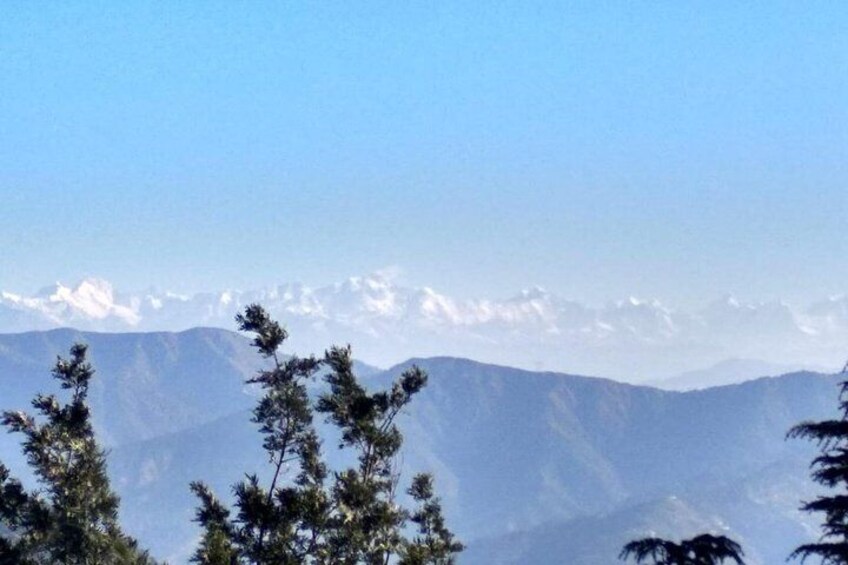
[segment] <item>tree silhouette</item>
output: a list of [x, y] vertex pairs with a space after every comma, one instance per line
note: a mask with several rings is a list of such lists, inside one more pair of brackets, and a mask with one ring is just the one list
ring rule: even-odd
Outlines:
[[33, 564], [141, 564], [152, 563], [147, 554], [138, 550], [135, 541], [121, 531], [117, 518], [119, 500], [110, 487], [106, 471], [105, 454], [96, 441], [91, 423], [87, 398], [88, 388], [95, 371], [86, 360], [87, 347], [78, 343], [70, 349], [71, 359], [58, 358], [52, 374], [60, 383], [62, 389], [70, 391], [70, 401], [64, 405], [54, 396], [38, 395], [31, 404], [46, 421], [40, 423], [32, 416], [23, 412], [4, 412], [0, 422], [11, 431], [24, 434], [23, 451], [41, 486], [39, 490], [28, 493], [19, 480], [12, 479], [8, 469], [0, 463], [0, 524], [8, 528], [10, 535], [0, 541], [0, 563]]
[[[445, 525], [438, 499], [434, 498], [430, 475], [417, 475], [408, 493], [422, 506], [412, 514], [401, 506], [395, 498], [399, 477], [395, 459], [402, 445], [402, 436], [394, 420], [427, 382], [426, 373], [415, 367], [404, 372], [389, 390], [368, 393], [355, 376], [350, 348], [331, 347], [320, 361], [314, 357], [281, 359], [278, 352], [289, 334], [259, 305], [250, 305], [236, 319], [240, 330], [254, 334], [253, 344], [272, 366], [248, 381], [259, 385], [264, 393], [253, 410], [253, 421], [258, 425], [271, 466], [270, 481], [265, 487], [253, 473], [233, 487], [235, 515], [200, 481], [190, 486], [201, 501], [195, 518], [203, 529], [202, 541], [192, 559], [198, 564], [229, 565], [236, 563], [386, 565], [394, 560], [411, 565], [447, 565], [462, 548]], [[332, 473], [322, 459], [321, 441], [313, 425], [313, 412], [321, 414], [340, 431], [339, 449], [350, 450], [356, 457], [356, 466]], [[323, 380], [330, 390], [312, 401], [305, 385], [322, 367], [327, 370]], [[409, 520], [418, 526], [419, 535], [410, 541], [403, 533]]]
[[733, 561], [739, 565], [743, 565], [743, 552], [739, 544], [724, 536], [714, 536], [710, 534], [702, 534], [690, 539], [684, 540], [679, 543], [653, 537], [632, 541], [625, 545], [620, 555], [620, 559], [626, 560], [632, 556], [637, 563], [652, 563], [656, 565], [719, 565], [725, 561]]
[[[803, 422], [793, 427], [788, 433], [788, 437], [810, 439], [817, 443], [822, 452], [811, 463], [813, 480], [827, 488], [844, 490], [848, 485], [848, 381], [844, 381], [840, 383], [839, 403], [840, 419], [815, 422]], [[823, 496], [802, 505], [801, 509], [807, 512], [824, 512], [823, 534], [818, 542], [800, 545], [789, 558], [801, 558], [802, 562], [811, 556], [819, 556], [825, 565], [848, 564], [848, 495], [840, 493], [829, 496]]]

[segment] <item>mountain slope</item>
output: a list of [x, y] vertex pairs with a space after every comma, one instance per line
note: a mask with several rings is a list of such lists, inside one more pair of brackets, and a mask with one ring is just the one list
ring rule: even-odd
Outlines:
[[491, 529], [508, 529], [583, 514], [609, 511], [624, 502], [677, 493], [712, 482], [724, 483], [755, 473], [770, 464], [792, 456], [809, 457], [810, 446], [784, 442], [784, 432], [798, 420], [832, 413], [836, 396], [832, 379], [807, 373], [690, 393], [672, 393], [592, 378], [533, 373], [451, 359], [420, 360], [433, 379], [414, 411], [416, 417], [409, 433], [419, 451], [429, 449], [457, 479], [457, 511], [473, 536]]
[[109, 334], [61, 329], [20, 334], [0, 334], [0, 376], [3, 380], [3, 408], [15, 409], [27, 408], [34, 393], [51, 388], [50, 370], [58, 355], [66, 355], [70, 345], [78, 341], [89, 344], [89, 357], [98, 372], [89, 395], [99, 432], [109, 446], [152, 437], [194, 426], [251, 405], [252, 401], [244, 391], [243, 380], [256, 370], [257, 359], [247, 340], [232, 332], [214, 329], [196, 329], [178, 333], [157, 332], [150, 333]]
[[[536, 547], [571, 564], [610, 563], [622, 538], [658, 529], [658, 534], [672, 536], [703, 527], [725, 528], [745, 541], [756, 563], [768, 563], [814, 533], [808, 518], [794, 510], [811, 487], [805, 472], [814, 448], [801, 442], [784, 442], [785, 431], [799, 420], [832, 416], [836, 405], [835, 378], [811, 373], [799, 373], [695, 392], [669, 392], [602, 379], [527, 371], [445, 357], [414, 360], [366, 377], [369, 386], [383, 385], [414, 361], [430, 373], [430, 383], [400, 422], [406, 438], [403, 460], [406, 478], [419, 469], [434, 471], [450, 522], [470, 547], [463, 563], [534, 563]], [[205, 479], [225, 498], [230, 484], [249, 472], [263, 472], [268, 467], [248, 411], [254, 401], [241, 383], [259, 364], [245, 339], [221, 330], [200, 329], [178, 334], [82, 334], [68, 330], [0, 336], [0, 390], [4, 391], [3, 408], [20, 406], [37, 390], [52, 390], [48, 370], [56, 353], [65, 351], [75, 338], [87, 340], [99, 373], [93, 402], [99, 433], [111, 443], [110, 472], [123, 499], [122, 512], [129, 531], [171, 562], [184, 562], [197, 531], [191, 521], [193, 501], [186, 487], [189, 480]], [[20, 467], [15, 438], [3, 435], [0, 458]], [[340, 460], [331, 440], [324, 445], [332, 460]]]

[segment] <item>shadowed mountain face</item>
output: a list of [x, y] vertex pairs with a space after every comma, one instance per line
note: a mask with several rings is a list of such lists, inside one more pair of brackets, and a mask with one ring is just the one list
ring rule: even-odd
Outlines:
[[[795, 509], [812, 492], [806, 468], [814, 449], [802, 442], [784, 442], [785, 431], [800, 420], [828, 417], [836, 412], [836, 378], [805, 372], [683, 394], [603, 380], [552, 373], [537, 373], [449, 358], [433, 358], [414, 361], [430, 373], [430, 382], [401, 423], [406, 436], [404, 463], [407, 479], [414, 470], [433, 470], [451, 524], [470, 546], [460, 563], [533, 563], [610, 564], [626, 540], [651, 533], [674, 537], [709, 529], [728, 532], [743, 543], [753, 563], [780, 563], [795, 545], [815, 535], [814, 520]], [[35, 391], [54, 392], [48, 367], [75, 340], [87, 341], [98, 373], [91, 398], [99, 432], [111, 448], [110, 471], [123, 500], [122, 514], [129, 530], [162, 557], [183, 563], [194, 545], [193, 505], [187, 483], [204, 478], [225, 498], [233, 481], [266, 467], [258, 435], [248, 418], [253, 399], [242, 382], [260, 363], [244, 338], [222, 330], [199, 329], [175, 334], [83, 334], [67, 330], [0, 336], [0, 408], [25, 408]], [[16, 437], [0, 436], [0, 458], [21, 469]], [[376, 387], [398, 375], [409, 362], [382, 373], [363, 368], [367, 382]], [[332, 460], [340, 460], [333, 441], [324, 444]]]
[[68, 329], [0, 335], [0, 375], [3, 385], [2, 409], [28, 408], [34, 391], [53, 391], [50, 370], [58, 355], [66, 356], [71, 344], [77, 341], [89, 344], [89, 357], [97, 372], [91, 388], [90, 398], [95, 420], [103, 442], [111, 446], [151, 438], [199, 425], [236, 410], [251, 407], [252, 401], [244, 392], [243, 380], [252, 374], [257, 365], [256, 355], [242, 336], [222, 330], [199, 329], [178, 333], [143, 333], [115, 334], [79, 332]]

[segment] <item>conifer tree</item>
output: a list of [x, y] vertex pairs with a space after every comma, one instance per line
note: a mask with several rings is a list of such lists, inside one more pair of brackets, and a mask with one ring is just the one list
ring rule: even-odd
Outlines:
[[23, 412], [4, 412], [0, 422], [12, 432], [24, 435], [23, 452], [42, 488], [28, 493], [19, 480], [11, 478], [9, 470], [0, 464], [0, 521], [12, 534], [0, 541], [0, 563], [43, 564], [137, 564], [152, 563], [145, 553], [138, 550], [136, 542], [121, 531], [117, 517], [119, 499], [111, 489], [106, 471], [105, 454], [94, 436], [87, 399], [88, 387], [94, 371], [86, 359], [87, 347], [78, 343], [70, 349], [70, 359], [58, 358], [52, 374], [70, 394], [70, 401], [63, 405], [55, 395], [38, 395], [31, 403], [44, 420], [41, 424], [32, 416]]
[[432, 475], [426, 474], [419, 474], [413, 479], [412, 484], [407, 493], [420, 505], [409, 518], [417, 527], [417, 535], [404, 549], [399, 565], [450, 565], [454, 563], [454, 556], [464, 548], [461, 543], [454, 539], [453, 534], [446, 528], [439, 499], [434, 496]]
[[803, 422], [793, 427], [788, 433], [788, 437], [798, 437], [812, 440], [819, 445], [821, 452], [811, 463], [813, 481], [838, 492], [828, 496], [822, 496], [810, 502], [804, 503], [801, 509], [807, 512], [824, 512], [823, 534], [819, 542], [800, 545], [789, 558], [799, 558], [803, 561], [812, 556], [818, 556], [824, 565], [839, 565], [848, 564], [848, 495], [845, 490], [848, 486], [848, 381], [844, 381], [840, 383], [839, 406], [840, 418], [816, 422]]
[[[418, 477], [408, 493], [423, 506], [412, 515], [395, 499], [400, 474], [394, 462], [402, 444], [402, 436], [394, 420], [426, 383], [427, 374], [415, 367], [404, 372], [389, 390], [369, 393], [355, 377], [350, 347], [328, 349], [323, 359], [291, 357], [283, 361], [278, 352], [288, 333], [258, 305], [252, 305], [236, 318], [240, 330], [254, 333], [253, 344], [264, 358], [271, 359], [271, 367], [249, 381], [260, 385], [264, 393], [253, 412], [253, 421], [258, 424], [271, 465], [270, 482], [264, 487], [255, 474], [234, 486], [234, 515], [199, 481], [191, 485], [200, 502], [195, 519], [203, 529], [202, 541], [192, 560], [205, 565], [230, 565], [236, 563], [384, 565], [397, 560], [409, 564], [447, 565], [462, 547], [445, 526], [439, 502], [433, 495], [431, 478]], [[320, 439], [313, 425], [313, 412], [321, 414], [340, 431], [339, 449], [350, 450], [356, 457], [356, 466], [331, 473], [322, 458]], [[324, 380], [330, 390], [313, 402], [305, 385], [322, 366], [327, 370]], [[411, 541], [405, 537], [405, 528], [410, 518], [421, 534]]]
[[651, 563], [655, 565], [719, 565], [727, 561], [731, 561], [743, 565], [743, 552], [740, 546], [732, 540], [724, 536], [714, 536], [710, 534], [702, 534], [692, 538], [677, 543], [659, 538], [653, 537], [632, 541], [625, 545], [620, 555], [621, 560], [626, 560], [632, 556], [637, 563]]
[[[195, 562], [212, 565], [228, 561], [235, 562], [292, 564], [306, 563], [308, 556], [316, 551], [320, 529], [328, 511], [328, 504], [322, 488], [327, 473], [318, 456], [319, 443], [312, 424], [312, 411], [305, 383], [318, 369], [319, 363], [314, 357], [281, 359], [278, 352], [288, 333], [258, 305], [252, 305], [236, 318], [240, 330], [254, 333], [253, 344], [263, 357], [272, 361], [271, 369], [261, 371], [247, 382], [259, 385], [264, 394], [253, 411], [253, 422], [257, 424], [263, 437], [263, 445], [273, 469], [270, 484], [266, 487], [261, 485], [257, 475], [249, 475], [233, 487], [237, 512], [234, 518], [203, 483], [195, 482], [190, 486], [202, 503], [195, 518], [204, 529], [202, 544], [193, 557]], [[292, 463], [299, 469], [297, 477], [286, 482], [283, 474]]]

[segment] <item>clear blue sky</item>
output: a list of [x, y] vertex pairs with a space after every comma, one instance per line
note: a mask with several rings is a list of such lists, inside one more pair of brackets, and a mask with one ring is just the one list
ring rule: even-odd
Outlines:
[[636, 294], [678, 303], [705, 300], [730, 291], [743, 297], [804, 299], [848, 290], [848, 12], [844, 2], [378, 2], [170, 2], [8, 2], [0, 6], [0, 288], [26, 292], [48, 283], [95, 274], [131, 290], [151, 285], [183, 291], [231, 287], [249, 288], [279, 281], [329, 282], [389, 265], [403, 266], [408, 281], [464, 296], [501, 296], [536, 283], [572, 298], [600, 301]]

